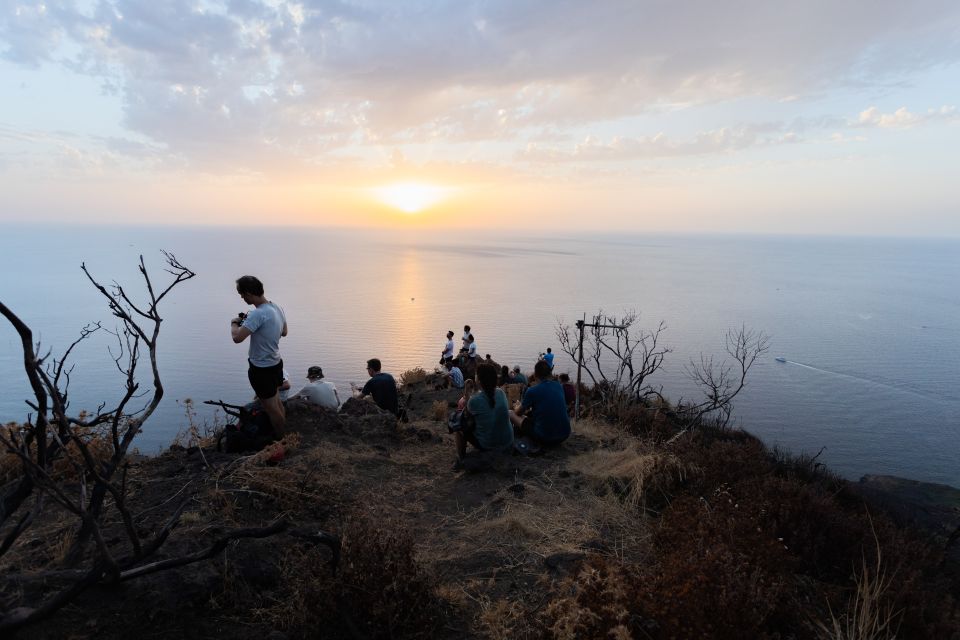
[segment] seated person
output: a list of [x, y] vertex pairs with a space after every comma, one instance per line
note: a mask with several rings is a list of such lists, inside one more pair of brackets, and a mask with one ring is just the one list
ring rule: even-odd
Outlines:
[[503, 365], [500, 369], [500, 373], [498, 379], [498, 386], [503, 386], [511, 383], [511, 377], [509, 369], [507, 365]]
[[511, 448], [513, 441], [513, 430], [511, 426], [506, 395], [503, 390], [496, 387], [497, 373], [494, 367], [481, 363], [477, 370], [477, 379], [480, 390], [472, 395], [467, 403], [467, 410], [475, 417], [472, 426], [455, 432], [458, 465], [466, 455], [466, 443], [468, 442], [479, 451], [505, 451]]
[[289, 398], [289, 394], [291, 387], [290, 377], [288, 371], [284, 368], [282, 371], [282, 381], [281, 385], [278, 389], [279, 398], [281, 402], [285, 402]]
[[447, 371], [444, 381], [440, 386], [443, 388], [449, 388], [451, 387], [460, 389], [464, 387], [464, 377], [463, 373], [459, 367], [451, 361], [451, 362], [444, 363]]
[[399, 414], [399, 402], [396, 383], [392, 375], [381, 372], [382, 364], [379, 359], [374, 358], [367, 361], [367, 372], [371, 377], [365, 384], [360, 393], [361, 398], [371, 395], [378, 407], [397, 415]]
[[475, 380], [471, 379], [465, 380], [464, 388], [464, 392], [458, 402], [456, 411], [461, 412], [465, 410], [468, 400], [472, 396], [476, 386]]
[[568, 438], [571, 432], [570, 422], [562, 386], [552, 376], [549, 364], [542, 359], [536, 362], [534, 374], [537, 383], [525, 392], [522, 402], [517, 404], [515, 410], [510, 412], [510, 419], [514, 426], [516, 437], [526, 436], [538, 444], [547, 446], [559, 444]]
[[468, 343], [467, 356], [472, 363], [475, 364], [477, 363], [478, 351], [477, 344], [473, 335], [471, 333], [468, 337]]
[[513, 369], [512, 374], [513, 374], [510, 380], [510, 383], [517, 383], [527, 385], [528, 381], [527, 377], [522, 373], [519, 365], [516, 365]]
[[563, 389], [566, 403], [569, 405], [573, 405], [576, 400], [576, 388], [571, 382], [568, 374], [562, 372], [557, 378]]
[[310, 366], [307, 372], [308, 384], [291, 396], [291, 399], [301, 399], [310, 404], [332, 409], [338, 409], [341, 403], [335, 386], [330, 382], [323, 379], [324, 375], [321, 367], [317, 366]]

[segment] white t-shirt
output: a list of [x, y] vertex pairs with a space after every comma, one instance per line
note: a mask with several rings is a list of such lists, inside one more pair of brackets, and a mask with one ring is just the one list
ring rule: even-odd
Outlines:
[[447, 341], [442, 355], [443, 355], [444, 359], [449, 359], [453, 357], [454, 353], [454, 343], [452, 338]]
[[339, 408], [340, 403], [338, 395], [334, 384], [322, 379], [311, 381], [292, 397], [301, 397], [310, 403], [329, 408], [335, 409]]
[[477, 344], [475, 340], [474, 342], [469, 344], [468, 351], [468, 356], [471, 358], [477, 358]]

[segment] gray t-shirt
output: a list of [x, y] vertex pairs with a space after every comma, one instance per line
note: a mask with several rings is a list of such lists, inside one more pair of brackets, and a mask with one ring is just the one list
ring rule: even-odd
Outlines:
[[280, 307], [270, 301], [255, 308], [248, 313], [241, 326], [246, 328], [251, 332], [248, 356], [250, 363], [257, 367], [269, 367], [277, 365], [281, 360], [279, 349], [279, 342], [285, 322], [285, 317]]

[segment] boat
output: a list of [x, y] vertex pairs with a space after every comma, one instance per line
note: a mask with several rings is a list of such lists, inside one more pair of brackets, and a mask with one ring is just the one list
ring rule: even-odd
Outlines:
[[782, 357], [777, 357], [774, 359], [778, 362], [785, 363], [786, 361], [786, 359]]

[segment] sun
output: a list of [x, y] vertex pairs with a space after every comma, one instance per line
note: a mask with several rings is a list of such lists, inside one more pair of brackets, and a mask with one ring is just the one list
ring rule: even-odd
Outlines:
[[409, 214], [418, 213], [442, 200], [450, 194], [450, 188], [421, 183], [403, 182], [388, 185], [374, 189], [373, 191], [378, 200], [392, 207]]

